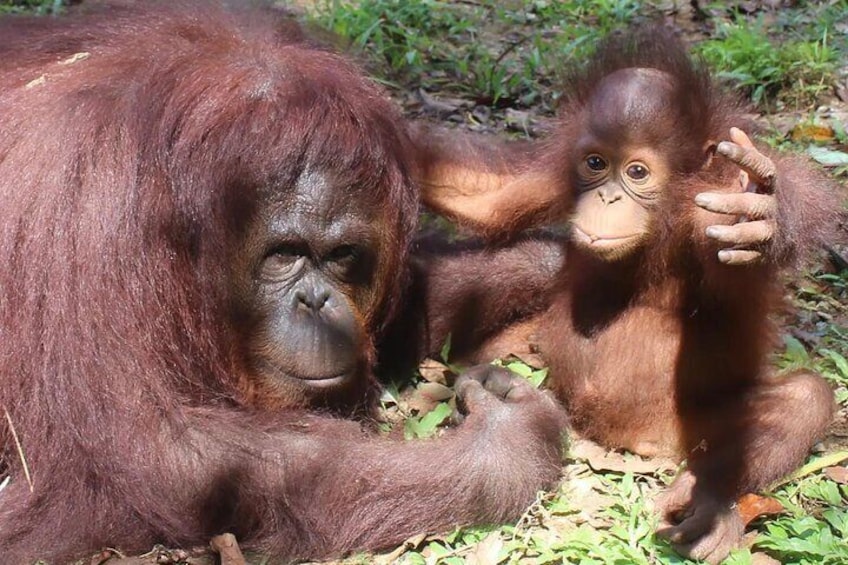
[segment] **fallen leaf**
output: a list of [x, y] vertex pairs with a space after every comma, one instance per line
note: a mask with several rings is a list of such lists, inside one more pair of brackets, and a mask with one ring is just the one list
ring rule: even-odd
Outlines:
[[848, 153], [828, 149], [824, 147], [808, 146], [807, 153], [816, 161], [826, 167], [834, 167], [848, 165]]
[[790, 133], [790, 137], [793, 141], [800, 142], [825, 142], [833, 140], [835, 136], [835, 132], [830, 126], [824, 125], [804, 123], [799, 123], [794, 126]]
[[473, 552], [466, 557], [466, 565], [497, 565], [501, 560], [499, 557], [504, 544], [498, 532], [492, 532], [475, 545]]
[[559, 531], [564, 531], [568, 528], [573, 528], [575, 524], [585, 523], [596, 529], [606, 529], [612, 525], [612, 520], [608, 514], [601, 511], [615, 504], [615, 498], [605, 493], [604, 487], [597, 476], [592, 475], [587, 477], [570, 477], [563, 486], [564, 495], [567, 499], [569, 508], [573, 509], [575, 513], [569, 514], [567, 519], [562, 521], [562, 525], [556, 526]]
[[848, 484], [848, 468], [837, 466], [829, 467], [824, 470], [824, 474], [830, 479], [840, 484]]
[[845, 460], [848, 460], [848, 450], [844, 450], [833, 453], [830, 453], [817, 458], [807, 463], [793, 473], [770, 486], [773, 488], [797, 479], [802, 478], [827, 468], [838, 464]]
[[450, 368], [445, 364], [435, 360], [427, 358], [419, 365], [418, 370], [420, 374], [426, 381], [447, 385], [447, 377], [451, 372]]
[[454, 395], [453, 389], [436, 382], [424, 382], [419, 384], [415, 391], [409, 399], [407, 403], [409, 408], [417, 410], [421, 414], [427, 413], [442, 401], [451, 399]]
[[666, 458], [653, 458], [645, 459], [633, 454], [624, 454], [613, 451], [608, 451], [596, 443], [583, 439], [578, 439], [573, 442], [569, 450], [569, 458], [585, 460], [594, 471], [610, 471], [623, 473], [646, 474], [655, 474], [676, 469], [677, 465], [671, 460]]
[[761, 516], [779, 514], [785, 510], [782, 504], [775, 499], [754, 494], [746, 494], [738, 499], [737, 503], [739, 513], [745, 525], [747, 525], [756, 518]]
[[444, 117], [457, 112], [462, 108], [470, 106], [470, 102], [466, 100], [458, 98], [438, 97], [433, 96], [422, 89], [418, 89], [418, 93], [419, 99], [425, 109], [434, 114]]

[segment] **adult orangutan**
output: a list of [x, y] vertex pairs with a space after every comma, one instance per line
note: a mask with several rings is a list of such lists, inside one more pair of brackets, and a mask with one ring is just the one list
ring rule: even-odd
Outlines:
[[[797, 262], [823, 241], [838, 223], [837, 187], [803, 160], [758, 149], [736, 125], [747, 124], [741, 102], [718, 85], [670, 32], [654, 28], [611, 38], [586, 65], [570, 73], [556, 132], [538, 146], [492, 148], [424, 138], [427, 164], [434, 173], [424, 200], [430, 205], [494, 237], [511, 235], [524, 228], [559, 218], [571, 220], [570, 236], [564, 246], [547, 253], [542, 272], [550, 272], [549, 257], [565, 257], [546, 310], [532, 322], [541, 354], [550, 365], [549, 383], [565, 404], [577, 431], [610, 447], [625, 448], [644, 455], [671, 454], [687, 459], [687, 468], [669, 488], [660, 505], [665, 523], [660, 531], [685, 554], [717, 563], [740, 541], [744, 526], [733, 504], [740, 494], [762, 489], [796, 467], [832, 419], [832, 392], [820, 376], [802, 371], [775, 378], [766, 359], [775, 344], [776, 330], [769, 316], [783, 305], [779, 271]], [[499, 275], [486, 282], [493, 307], [504, 311], [514, 280]], [[494, 262], [490, 256], [470, 254], [453, 264], [455, 271], [483, 270], [487, 260], [499, 273], [510, 265]], [[426, 300], [430, 312], [444, 312], [438, 298], [446, 293], [437, 286]], [[456, 280], [444, 266], [439, 279]], [[549, 292], [538, 280], [527, 288]], [[489, 304], [477, 304], [478, 311], [489, 312]], [[532, 273], [525, 259], [520, 272]]]
[[309, 45], [269, 10], [231, 10], [212, 2], [122, 3], [59, 19], [9, 19], [0, 23], [0, 351], [0, 456], [11, 483], [0, 492], [0, 553], [4, 562], [66, 561], [107, 546], [137, 552], [157, 543], [187, 546], [231, 530], [242, 544], [280, 559], [329, 556], [393, 545], [414, 534], [475, 522], [499, 522], [517, 517], [540, 489], [558, 479], [563, 415], [556, 403], [504, 371], [482, 367], [458, 382], [458, 393], [468, 413], [463, 424], [432, 441], [406, 442], [373, 436], [343, 414], [368, 414], [374, 398], [374, 343], [390, 319], [405, 283], [407, 246], [418, 215], [408, 137], [386, 96], [341, 57]]

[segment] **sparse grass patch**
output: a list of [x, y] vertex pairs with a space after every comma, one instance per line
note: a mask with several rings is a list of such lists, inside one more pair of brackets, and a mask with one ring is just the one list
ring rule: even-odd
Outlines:
[[819, 38], [811, 40], [786, 40], [779, 43], [772, 41], [761, 23], [754, 24], [722, 23], [717, 26], [715, 37], [698, 44], [695, 48], [716, 71], [718, 75], [747, 90], [755, 104], [764, 105], [775, 99], [800, 108], [814, 102], [823, 93], [833, 86], [839, 53], [828, 45], [828, 34], [825, 30]]
[[496, 0], [463, 3], [431, 0], [325, 0], [317, 3], [311, 15], [317, 23], [345, 39], [375, 65], [375, 71], [383, 80], [410, 88], [423, 88], [449, 91], [474, 98], [478, 103], [496, 106], [528, 106], [538, 102], [541, 95], [549, 96], [554, 77], [562, 61], [585, 55], [594, 41], [609, 31], [630, 21], [639, 13], [639, 3], [631, 0], [606, 0], [599, 2], [576, 0], [558, 2], [541, 0], [501, 2]]
[[[564, 63], [586, 57], [599, 39], [611, 31], [634, 22], [652, 20], [664, 12], [659, 3], [628, 0], [572, 1], [529, 0], [457, 2], [442, 0], [320, 0], [310, 12], [316, 23], [345, 39], [372, 64], [372, 72], [391, 85], [408, 88], [419, 88], [472, 98], [476, 103], [493, 106], [528, 107], [541, 104], [548, 111], [556, 97], [556, 78]], [[835, 30], [848, 26], [848, 2], [811, 3], [802, 9], [776, 11], [767, 19], [752, 20], [734, 12], [727, 18], [714, 17], [714, 36], [694, 47], [717, 72], [748, 91], [754, 103], [763, 106], [781, 104], [795, 109], [814, 102], [833, 87], [842, 55], [848, 48], [848, 36]]]

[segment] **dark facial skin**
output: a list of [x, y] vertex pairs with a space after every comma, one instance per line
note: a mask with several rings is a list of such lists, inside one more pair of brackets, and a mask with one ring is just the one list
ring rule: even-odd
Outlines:
[[660, 142], [646, 134], [672, 126], [657, 122], [657, 116], [667, 115], [669, 84], [663, 73], [646, 69], [625, 69], [611, 74], [604, 80], [586, 108], [586, 128], [575, 144], [573, 173], [575, 186], [579, 190], [573, 218], [573, 240], [577, 247], [606, 261], [615, 261], [628, 256], [640, 248], [650, 232], [651, 211], [669, 180], [671, 173], [669, 159], [659, 147]]
[[332, 175], [306, 170], [290, 189], [266, 191], [265, 200], [248, 228], [243, 252], [236, 260], [237, 268], [234, 275], [236, 301], [248, 320], [250, 349], [247, 353], [250, 370], [255, 373], [266, 395], [320, 399], [357, 385], [367, 373], [369, 344], [366, 323], [360, 313], [371, 311], [376, 295], [373, 282], [379, 260], [378, 218], [374, 207], [367, 206], [368, 197], [352, 197], [349, 191], [338, 190]]

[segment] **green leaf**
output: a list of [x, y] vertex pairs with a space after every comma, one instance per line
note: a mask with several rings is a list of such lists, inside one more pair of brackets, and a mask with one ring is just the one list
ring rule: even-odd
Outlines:
[[418, 438], [425, 438], [433, 436], [438, 426], [444, 422], [452, 413], [452, 408], [446, 403], [443, 402], [438, 404], [429, 412], [419, 418], [409, 418], [405, 423], [404, 430], [404, 434], [407, 439]]
[[823, 481], [820, 486], [820, 494], [822, 499], [827, 503], [833, 506], [837, 506], [842, 504], [842, 497], [836, 483], [832, 481]]
[[848, 153], [812, 145], [807, 148], [807, 153], [816, 161], [824, 166], [829, 167], [843, 166], [848, 165]]
[[835, 351], [828, 349], [821, 349], [820, 353], [825, 356], [833, 362], [842, 377], [848, 378], [848, 360], [841, 354]]
[[783, 338], [786, 349], [785, 348], [784, 356], [789, 362], [801, 364], [809, 361], [809, 355], [802, 343], [799, 340], [792, 336], [787, 334]]
[[532, 368], [521, 362], [513, 362], [505, 366], [506, 368], [524, 378], [529, 378], [533, 371]]
[[840, 451], [817, 458], [805, 464], [799, 469], [774, 485], [771, 488], [802, 478], [826, 468], [836, 465], [848, 458], [848, 451]]
[[442, 347], [440, 351], [440, 357], [445, 364], [448, 364], [448, 362], [451, 346], [452, 335], [449, 333], [446, 338], [445, 342]]
[[828, 508], [822, 512], [822, 516], [840, 535], [843, 539], [848, 540], [848, 510], [833, 508]]
[[548, 368], [542, 368], [544, 369], [537, 370], [533, 372], [529, 375], [528, 379], [534, 387], [539, 388], [544, 382], [548, 375]]

